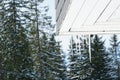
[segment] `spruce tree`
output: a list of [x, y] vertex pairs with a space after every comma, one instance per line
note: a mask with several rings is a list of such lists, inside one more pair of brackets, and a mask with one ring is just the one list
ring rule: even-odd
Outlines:
[[80, 77], [78, 75], [80, 74], [77, 74], [77, 70], [78, 72], [79, 70], [78, 71], [79, 65], [77, 61], [78, 61], [78, 56], [79, 56], [76, 50], [76, 45], [74, 40], [72, 36], [70, 43], [70, 45], [69, 56], [70, 54], [69, 59], [69, 63], [70, 61], [69, 66], [69, 73], [68, 78], [71, 79], [78, 79]]
[[[0, 4], [1, 8], [0, 6], [0, 20], [1, 18], [0, 23], [0, 79], [3, 80], [4, 80], [5, 70], [4, 69], [4, 65], [5, 53], [4, 55], [6, 47], [7, 46], [3, 46], [7, 43], [4, 42], [5, 38], [2, 34], [3, 34], [2, 22], [1, 24], [1, 22], [4, 17], [5, 14], [4, 13], [3, 8], [4, 10], [4, 5], [3, 4]], [[4, 1], [1, 0], [1, 1], [1, 3]]]
[[97, 37], [99, 36], [95, 35], [92, 41], [91, 46], [92, 50], [91, 48], [92, 57], [91, 60], [92, 58], [92, 64], [91, 62], [92, 66], [92, 70], [90, 79], [93, 80], [98, 80], [96, 79], [103, 80], [110, 80], [110, 75], [107, 73], [109, 73], [109, 69], [108, 62], [109, 61], [108, 54], [105, 49], [104, 42], [103, 40], [102, 42], [102, 37]]
[[80, 43], [75, 43], [75, 42], [72, 37], [71, 42], [70, 50], [69, 54], [70, 52], [69, 61], [69, 68], [68, 73], [69, 73], [68, 77], [69, 79], [73, 79], [84, 80], [89, 79], [90, 71], [90, 64], [88, 56], [88, 51], [86, 41], [81, 37], [79, 40]]
[[[49, 57], [54, 59], [52, 60], [52, 64], [53, 68], [54, 68], [52, 72], [54, 79], [63, 80], [65, 80], [65, 69], [64, 60], [64, 56], [62, 55], [64, 55], [62, 50], [61, 49], [60, 42], [57, 42], [55, 39], [55, 38], [54, 34], [53, 34], [50, 39], [49, 46], [49, 52], [54, 56]], [[53, 58], [53, 57], [54, 57], [55, 58]]]
[[61, 51], [59, 42], [56, 41], [55, 38], [54, 34], [49, 37], [51, 38], [46, 38], [48, 37], [44, 34], [42, 38], [43, 39], [42, 44], [42, 48], [41, 52], [42, 58], [42, 71], [44, 72], [43, 75], [42, 79], [52, 80], [56, 80], [56, 79], [60, 80], [60, 79], [64, 80], [65, 76], [64, 78], [65, 65], [64, 67], [64, 61], [61, 53], [63, 52]]
[[[51, 17], [46, 15], [46, 12], [48, 9], [46, 6], [42, 8], [43, 13], [42, 11], [39, 15], [39, 13], [41, 9], [37, 7], [40, 5], [37, 3], [38, 1], [34, 2], [32, 2], [33, 5], [32, 6], [36, 9], [34, 10], [33, 11], [35, 16], [33, 18], [33, 22], [32, 20], [28, 26], [33, 26], [31, 27], [30, 28], [30, 33], [29, 31], [30, 37], [29, 35], [30, 39], [30, 42], [31, 50], [33, 53], [33, 58], [35, 62], [35, 64], [34, 68], [37, 74], [37, 79], [44, 80], [48, 79], [50, 80], [54, 80], [58, 75], [55, 76], [55, 73], [53, 76], [53, 70], [55, 66], [52, 66], [56, 64], [53, 62], [57, 61], [54, 59], [57, 57], [61, 60], [62, 60], [62, 58], [60, 54], [61, 54], [61, 49], [59, 53], [59, 48], [57, 53], [56, 51], [57, 47], [55, 46], [58, 44], [55, 40], [54, 36], [52, 29], [53, 31], [53, 25], [51, 23]], [[58, 62], [55, 63], [59, 64]], [[59, 54], [60, 58], [58, 56]], [[59, 63], [61, 64], [63, 62]], [[56, 70], [55, 72], [57, 73]]]
[[0, 53], [5, 55], [3, 60], [4, 60], [4, 78], [5, 80], [9, 79], [14, 80], [32, 80], [34, 76], [33, 67], [33, 62], [31, 57], [31, 53], [29, 49], [29, 39], [27, 33], [28, 31], [27, 24], [30, 20], [31, 22], [30, 15], [29, 16], [30, 12], [31, 9], [29, 5], [30, 5], [30, 1], [28, 0], [12, 0], [6, 1], [2, 0], [0, 4], [0, 9], [2, 9], [2, 14], [0, 14], [1, 20], [0, 22], [1, 26], [1, 32], [2, 34], [0, 36], [2, 36], [0, 40], [1, 40], [0, 42], [2, 42], [4, 49], [5, 50], [1, 49]]
[[6, 1], [2, 0], [0, 3], [0, 10], [2, 10], [2, 12], [0, 14], [0, 60], [0, 64], [1, 76], [0, 74], [2, 80], [46, 80], [65, 79], [64, 74], [65, 67], [64, 66], [64, 62], [63, 58], [61, 54], [62, 52], [60, 48], [60, 43], [55, 40], [54, 36], [56, 36], [52, 33], [51, 29], [53, 29], [53, 25], [51, 23], [51, 17], [50, 17], [46, 15], [47, 7], [43, 7], [43, 10], [45, 10], [42, 15], [41, 11], [40, 13], [41, 8], [40, 10], [38, 7], [43, 0], [30, 0], [32, 1], [26, 0], [12, 0]]
[[111, 58], [112, 59], [111, 63], [112, 61], [111, 66], [112, 67], [111, 70], [112, 70], [111, 73], [112, 71], [111, 76], [114, 78], [112, 79], [119, 80], [120, 78], [120, 72], [119, 68], [120, 70], [119, 59], [119, 53], [120, 55], [119, 50], [119, 44], [120, 42], [118, 40], [117, 35], [114, 34], [111, 38], [110, 41], [110, 46], [109, 51], [111, 55], [110, 59]]

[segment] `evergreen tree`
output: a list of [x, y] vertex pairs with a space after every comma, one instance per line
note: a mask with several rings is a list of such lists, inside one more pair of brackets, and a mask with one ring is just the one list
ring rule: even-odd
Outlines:
[[1, 0], [0, 5], [0, 10], [2, 10], [0, 14], [0, 73], [0, 78], [3, 80], [51, 80], [60, 79], [65, 80], [64, 72], [65, 70], [64, 62], [62, 54], [60, 54], [64, 52], [60, 49], [60, 43], [55, 40], [54, 36], [55, 36], [52, 32], [53, 26], [51, 23], [51, 17], [47, 16], [45, 12], [49, 9], [47, 7], [43, 7], [44, 12], [39, 12], [42, 10], [38, 8], [38, 7], [43, 0], [30, 0], [32, 1], [26, 0], [11, 0], [7, 1]]
[[119, 80], [120, 78], [120, 70], [119, 66], [120, 68], [119, 62], [119, 58], [118, 60], [119, 56], [119, 44], [120, 42], [118, 40], [117, 35], [114, 34], [111, 38], [110, 43], [111, 47], [109, 49], [111, 56], [110, 56], [112, 60], [112, 61], [111, 65], [112, 69], [111, 73], [112, 71], [111, 76], [114, 78], [112, 79]]
[[[56, 78], [61, 78], [59, 77], [58, 76], [58, 74], [55, 76], [55, 73], [58, 73], [60, 77], [60, 73], [61, 72], [63, 71], [57, 72], [58, 71], [60, 70], [57, 70], [58, 69], [60, 69], [57, 67], [63, 66], [63, 65], [62, 61], [63, 62], [61, 54], [60, 46], [57, 46], [58, 42], [57, 43], [54, 37], [55, 35], [54, 36], [52, 29], [53, 31], [53, 25], [51, 23], [51, 17], [46, 15], [46, 12], [48, 9], [46, 6], [42, 8], [43, 12], [42, 11], [40, 15], [39, 13], [41, 9], [38, 8], [39, 3], [38, 5], [37, 1], [31, 3], [34, 4], [31, 6], [34, 6], [35, 10], [33, 10], [35, 17], [34, 15], [33, 20], [34, 20], [36, 21], [31, 21], [29, 25], [27, 26], [33, 26], [29, 28], [31, 29], [29, 35], [30, 33], [30, 42], [31, 50], [33, 53], [33, 58], [35, 62], [35, 66], [34, 68], [37, 74], [37, 78], [41, 80], [46, 80], [46, 79], [50, 80], [54, 80]], [[55, 66], [56, 66], [56, 71], [55, 70]], [[55, 65], [55, 62], [56, 63], [58, 64]], [[60, 59], [61, 62], [59, 62]], [[59, 64], [61, 65], [57, 66]], [[57, 56], [58, 58], [56, 58]], [[56, 60], [58, 59], [58, 61]], [[54, 72], [55, 72], [54, 74], [53, 72]]]
[[41, 5], [37, 3], [41, 0], [37, 0], [31, 3], [35, 5], [31, 5], [36, 9], [34, 10], [33, 11], [35, 16], [33, 17], [35, 21], [32, 21], [30, 24], [30, 25], [33, 24], [31, 28], [31, 29], [30, 33], [32, 38], [31, 39], [31, 47], [33, 47], [32, 51], [34, 52], [34, 57], [33, 55], [35, 62], [35, 70], [38, 76], [38, 79], [46, 79], [46, 73], [47, 75], [46, 71], [47, 71], [45, 63], [46, 63], [47, 57], [48, 56], [46, 52], [47, 51], [48, 53], [48, 46], [49, 48], [48, 44], [48, 40], [50, 36], [52, 33], [50, 29], [53, 29], [53, 25], [51, 23], [51, 17], [46, 15], [47, 14], [46, 12], [48, 11], [48, 7], [44, 6], [41, 7], [43, 8], [39, 8], [39, 5]]
[[108, 61], [109, 61], [108, 54], [105, 49], [104, 45], [104, 41], [102, 41], [102, 38], [97, 36], [96, 34], [92, 41], [91, 45], [92, 49], [91, 48], [92, 54], [92, 64], [91, 62], [92, 66], [91, 79], [92, 80], [98, 80], [96, 79], [103, 80], [110, 80], [110, 78], [109, 73], [108, 75], [110, 68], [109, 70]]
[[7, 79], [14, 80], [32, 80], [34, 79], [33, 70], [33, 62], [31, 57], [31, 53], [29, 49], [29, 41], [27, 33], [28, 31], [27, 24], [30, 20], [31, 22], [30, 15], [29, 16], [30, 12], [31, 9], [29, 5], [30, 5], [30, 1], [28, 0], [12, 0], [6, 1], [2, 0], [0, 4], [0, 9], [2, 9], [2, 14], [0, 14], [1, 18], [0, 25], [1, 23], [1, 30], [0, 30], [2, 34], [0, 36], [1, 39], [0, 39], [2, 43], [2, 47], [4, 47], [4, 49], [0, 49], [1, 55], [2, 53], [4, 57], [3, 62], [4, 70], [4, 79], [7, 80]]
[[74, 80], [72, 79], [84, 80], [89, 79], [90, 71], [90, 64], [88, 56], [87, 45], [85, 40], [81, 38], [79, 40], [80, 43], [75, 43], [75, 42], [72, 37], [71, 42], [70, 50], [69, 54], [70, 52], [69, 63], [69, 72], [68, 70], [69, 74], [68, 77], [70, 78], [68, 79]]
[[53, 57], [52, 58], [54, 57], [52, 64], [54, 68], [52, 72], [54, 79], [63, 80], [65, 80], [65, 69], [64, 60], [64, 56], [62, 55], [64, 55], [62, 50], [61, 49], [60, 42], [57, 42], [55, 39], [54, 34], [53, 34], [50, 39], [49, 45], [50, 49], [49, 47], [49, 52], [52, 53]]
[[[5, 37], [2, 35], [3, 33], [2, 23], [1, 22], [4, 17], [5, 14], [4, 13], [3, 8], [4, 10], [4, 5], [0, 4], [1, 8], [0, 6], [0, 20], [1, 18], [0, 23], [0, 79], [3, 80], [4, 80], [5, 71], [4, 68], [4, 60], [5, 56], [4, 52], [6, 48], [4, 45], [5, 45], [5, 41], [4, 43]], [[1, 2], [2, 4], [2, 1]]]
[[42, 38], [44, 41], [41, 43], [43, 43], [42, 46], [42, 52], [41, 50], [42, 56], [42, 63], [43, 65], [42, 66], [43, 70], [42, 68], [43, 74], [43, 78], [42, 79], [52, 80], [56, 80], [56, 79], [60, 80], [60, 79], [64, 80], [65, 77], [64, 76], [65, 67], [64, 66], [64, 61], [61, 53], [63, 52], [61, 51], [59, 42], [56, 42], [55, 37], [54, 39], [54, 34], [48, 39], [45, 34], [44, 34]]
[[70, 50], [69, 55], [70, 53], [69, 59], [69, 63], [70, 61], [69, 66], [69, 73], [68, 78], [71, 79], [78, 79], [80, 77], [78, 75], [80, 74], [77, 74], [77, 71], [79, 71], [78, 68], [79, 68], [78, 59], [79, 54], [77, 53], [76, 49], [76, 45], [74, 40], [72, 36], [70, 43]]

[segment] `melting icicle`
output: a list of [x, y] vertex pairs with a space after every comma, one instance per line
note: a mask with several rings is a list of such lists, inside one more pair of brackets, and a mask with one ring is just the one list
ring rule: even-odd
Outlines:
[[73, 56], [73, 45], [72, 47], [73, 43], [73, 36], [71, 36], [70, 44], [71, 48], [71, 52]]
[[78, 37], [79, 41], [79, 48], [80, 58], [81, 60], [81, 43], [80, 36]]
[[90, 64], [91, 62], [91, 44], [90, 33], [89, 35], [89, 54]]

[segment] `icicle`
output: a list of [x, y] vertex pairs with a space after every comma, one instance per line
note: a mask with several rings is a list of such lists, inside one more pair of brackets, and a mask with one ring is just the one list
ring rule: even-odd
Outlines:
[[91, 44], [90, 33], [89, 35], [89, 54], [90, 64], [91, 62]]
[[73, 45], [72, 47], [73, 43], [73, 36], [71, 36], [70, 44], [71, 46], [71, 52], [73, 56]]
[[83, 45], [83, 49], [85, 47], [85, 43], [86, 39], [84, 34], [83, 36], [82, 43]]
[[76, 39], [75, 41], [76, 49], [75, 47], [76, 50], [74, 51], [78, 52], [78, 35], [76, 35]]
[[79, 48], [80, 58], [81, 60], [81, 43], [80, 36], [78, 37], [79, 41]]

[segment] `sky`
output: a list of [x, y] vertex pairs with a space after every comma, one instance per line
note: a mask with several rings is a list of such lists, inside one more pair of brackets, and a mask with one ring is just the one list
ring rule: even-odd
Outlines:
[[55, 10], [55, 0], [44, 0], [44, 5], [49, 7], [48, 15], [51, 16], [52, 16], [53, 23], [55, 24], [55, 15], [56, 17]]

